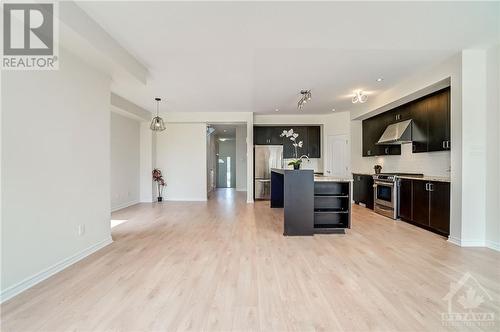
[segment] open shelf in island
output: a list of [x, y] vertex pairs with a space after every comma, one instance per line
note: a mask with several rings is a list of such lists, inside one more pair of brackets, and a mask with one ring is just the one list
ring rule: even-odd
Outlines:
[[314, 186], [314, 227], [314, 233], [345, 233], [345, 229], [350, 228], [351, 216], [351, 191], [350, 181], [333, 181], [315, 181]]

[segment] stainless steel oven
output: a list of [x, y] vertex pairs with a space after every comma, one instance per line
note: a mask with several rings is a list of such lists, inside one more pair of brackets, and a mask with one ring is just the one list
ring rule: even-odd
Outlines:
[[396, 220], [398, 217], [399, 204], [398, 199], [398, 189], [397, 184], [399, 176], [410, 175], [414, 177], [418, 177], [423, 176], [423, 174], [405, 173], [382, 173], [373, 175], [374, 183], [374, 211], [377, 213]]
[[395, 177], [391, 177], [388, 179], [378, 179], [378, 175], [374, 175], [374, 211], [380, 214], [388, 217], [393, 219], [397, 219], [397, 203], [396, 184]]

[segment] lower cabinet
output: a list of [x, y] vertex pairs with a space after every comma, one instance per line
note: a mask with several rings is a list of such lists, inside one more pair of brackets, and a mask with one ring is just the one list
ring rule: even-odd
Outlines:
[[398, 190], [399, 200], [399, 209], [398, 214], [400, 218], [408, 220], [413, 220], [413, 208], [412, 204], [413, 194], [413, 184], [412, 180], [406, 179], [401, 179], [398, 184], [399, 186]]
[[364, 174], [353, 174], [353, 200], [356, 204], [363, 203], [368, 208], [373, 209], [374, 205], [373, 180], [372, 176]]
[[444, 182], [404, 179], [401, 179], [398, 184], [399, 211], [398, 216], [403, 220], [445, 236], [449, 236], [450, 214], [450, 183]]
[[432, 182], [430, 189], [430, 213], [429, 219], [431, 228], [443, 233], [449, 236], [450, 220], [450, 184], [445, 182]]

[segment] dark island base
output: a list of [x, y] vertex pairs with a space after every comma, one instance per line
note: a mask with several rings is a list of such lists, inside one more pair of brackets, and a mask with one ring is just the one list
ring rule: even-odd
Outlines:
[[271, 175], [271, 208], [284, 208], [284, 236], [310, 236], [316, 234], [346, 234], [345, 229], [350, 228], [351, 212], [350, 204], [351, 198], [350, 181], [315, 181], [313, 170], [289, 170], [273, 169]]

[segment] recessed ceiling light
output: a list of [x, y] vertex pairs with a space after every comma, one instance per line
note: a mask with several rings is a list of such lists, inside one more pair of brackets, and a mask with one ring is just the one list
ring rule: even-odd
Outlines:
[[279, 112], [279, 109], [277, 108], [276, 107], [275, 112]]
[[222, 131], [227, 132], [227, 130], [225, 129]]
[[383, 80], [383, 78], [377, 78], [376, 81], [378, 82], [382, 82]]
[[334, 108], [333, 107], [331, 111], [334, 112], [337, 110]]

